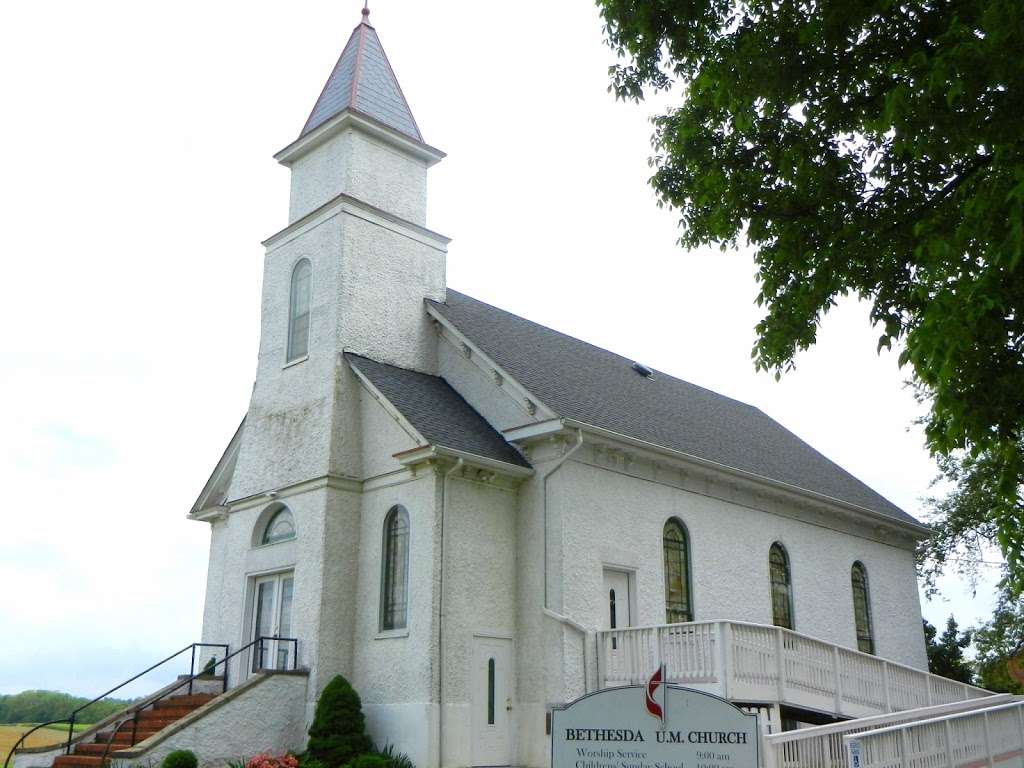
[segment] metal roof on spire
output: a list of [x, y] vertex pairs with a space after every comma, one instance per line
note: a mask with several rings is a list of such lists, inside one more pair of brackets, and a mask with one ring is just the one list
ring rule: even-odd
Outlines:
[[368, 0], [361, 11], [362, 19], [353, 31], [301, 133], [301, 138], [346, 109], [351, 109], [376, 120], [422, 143], [422, 136], [373, 26], [369, 22]]

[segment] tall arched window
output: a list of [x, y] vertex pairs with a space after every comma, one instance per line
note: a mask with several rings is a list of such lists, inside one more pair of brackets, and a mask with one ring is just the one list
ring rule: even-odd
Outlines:
[[874, 649], [871, 616], [868, 581], [866, 570], [863, 564], [858, 561], [853, 564], [851, 571], [851, 581], [858, 650], [865, 653], [874, 654]]
[[264, 529], [261, 539], [261, 544], [271, 544], [292, 539], [294, 539], [296, 534], [293, 515], [287, 507], [281, 507], [270, 519]]
[[407, 511], [402, 506], [394, 506], [385, 517], [383, 536], [383, 549], [380, 624], [382, 630], [404, 629], [407, 624], [409, 549], [409, 521]]
[[693, 620], [690, 581], [688, 536], [682, 523], [674, 518], [666, 522], [663, 532], [663, 542], [665, 585], [666, 623], [688, 622]]
[[290, 287], [287, 363], [304, 357], [308, 354], [310, 319], [311, 267], [309, 259], [301, 259], [293, 268]]
[[784, 548], [779, 542], [774, 542], [770, 548], [769, 557], [770, 582], [773, 624], [790, 629], [794, 629], [792, 603], [791, 578], [788, 556]]

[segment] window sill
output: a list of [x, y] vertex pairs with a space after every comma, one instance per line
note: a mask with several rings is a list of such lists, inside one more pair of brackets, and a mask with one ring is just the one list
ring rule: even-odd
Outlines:
[[397, 630], [384, 630], [379, 632], [375, 637], [376, 640], [399, 638], [408, 637], [409, 633], [408, 628]]
[[282, 366], [282, 370], [299, 364], [304, 362], [308, 360], [309, 358], [308, 354], [306, 355], [287, 362]]

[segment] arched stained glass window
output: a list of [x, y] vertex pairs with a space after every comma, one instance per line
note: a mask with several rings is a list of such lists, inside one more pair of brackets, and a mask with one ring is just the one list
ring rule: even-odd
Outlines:
[[395, 506], [389, 512], [384, 521], [381, 603], [381, 630], [404, 629], [407, 624], [409, 549], [409, 519], [406, 510], [400, 506]]
[[261, 540], [261, 544], [271, 544], [296, 538], [296, 534], [293, 515], [287, 507], [281, 507], [269, 520], [264, 530]]
[[682, 523], [674, 518], [666, 522], [663, 532], [663, 542], [665, 585], [666, 623], [689, 622], [693, 620], [690, 579], [688, 536]]
[[769, 566], [773, 624], [779, 626], [790, 629], [794, 629], [790, 570], [788, 556], [783, 546], [776, 541], [771, 547], [769, 553]]
[[851, 581], [858, 650], [865, 653], [874, 654], [874, 649], [870, 603], [867, 573], [863, 564], [858, 561], [853, 564], [851, 571]]
[[287, 354], [287, 362], [292, 362], [308, 355], [310, 322], [311, 265], [308, 259], [301, 259], [293, 268], [290, 287], [289, 314]]

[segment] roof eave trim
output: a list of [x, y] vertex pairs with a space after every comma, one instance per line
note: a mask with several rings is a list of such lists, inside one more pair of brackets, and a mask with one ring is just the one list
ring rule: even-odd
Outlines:
[[562, 430], [579, 429], [587, 433], [612, 439], [653, 452], [671, 456], [729, 475], [765, 485], [833, 507], [845, 512], [867, 517], [874, 521], [913, 532], [918, 539], [929, 538], [932, 534], [931, 529], [924, 525], [901, 520], [853, 503], [751, 472], [731, 467], [726, 465], [590, 424], [566, 418], [559, 418], [515, 428], [501, 433], [510, 442], [520, 442], [557, 433]]
[[[556, 411], [545, 404], [530, 390], [478, 346], [467, 334], [462, 331], [439, 310], [434, 305], [432, 299], [424, 299], [424, 305], [429, 315], [458, 338], [463, 343], [476, 355], [487, 361], [488, 366], [500, 374], [506, 382], [511, 382], [515, 388], [531, 401], [539, 411], [556, 416]], [[443, 301], [437, 303], [443, 305]]]
[[463, 459], [466, 464], [496, 471], [506, 475], [518, 478], [528, 478], [535, 474], [534, 469], [485, 457], [472, 453], [436, 444], [429, 444], [393, 454], [393, 457], [406, 467], [432, 459], [442, 458]]
[[350, 106], [297, 139], [273, 156], [279, 163], [287, 167], [298, 159], [346, 128], [355, 127], [425, 162], [429, 168], [447, 156], [444, 152], [388, 125]]
[[343, 192], [293, 222], [283, 229], [265, 239], [261, 244], [266, 248], [277, 245], [281, 240], [311, 224], [318, 223], [317, 219], [331, 213], [336, 209], [342, 209], [349, 213], [359, 212], [372, 215], [408, 231], [422, 242], [426, 242], [437, 250], [444, 251], [452, 239], [388, 212], [347, 193]]
[[358, 366], [358, 360], [354, 359], [352, 355], [346, 354], [345, 360], [362, 385], [386, 412], [417, 446], [414, 450], [430, 443], [388, 398], [374, 385], [372, 381]]
[[[242, 430], [247, 420], [244, 416], [210, 475], [208, 479], [186, 517], [193, 519], [204, 519], [199, 515], [205, 510], [211, 491], [215, 488], [231, 459], [239, 450]], [[214, 505], [212, 509], [217, 509], [219, 505]]]

